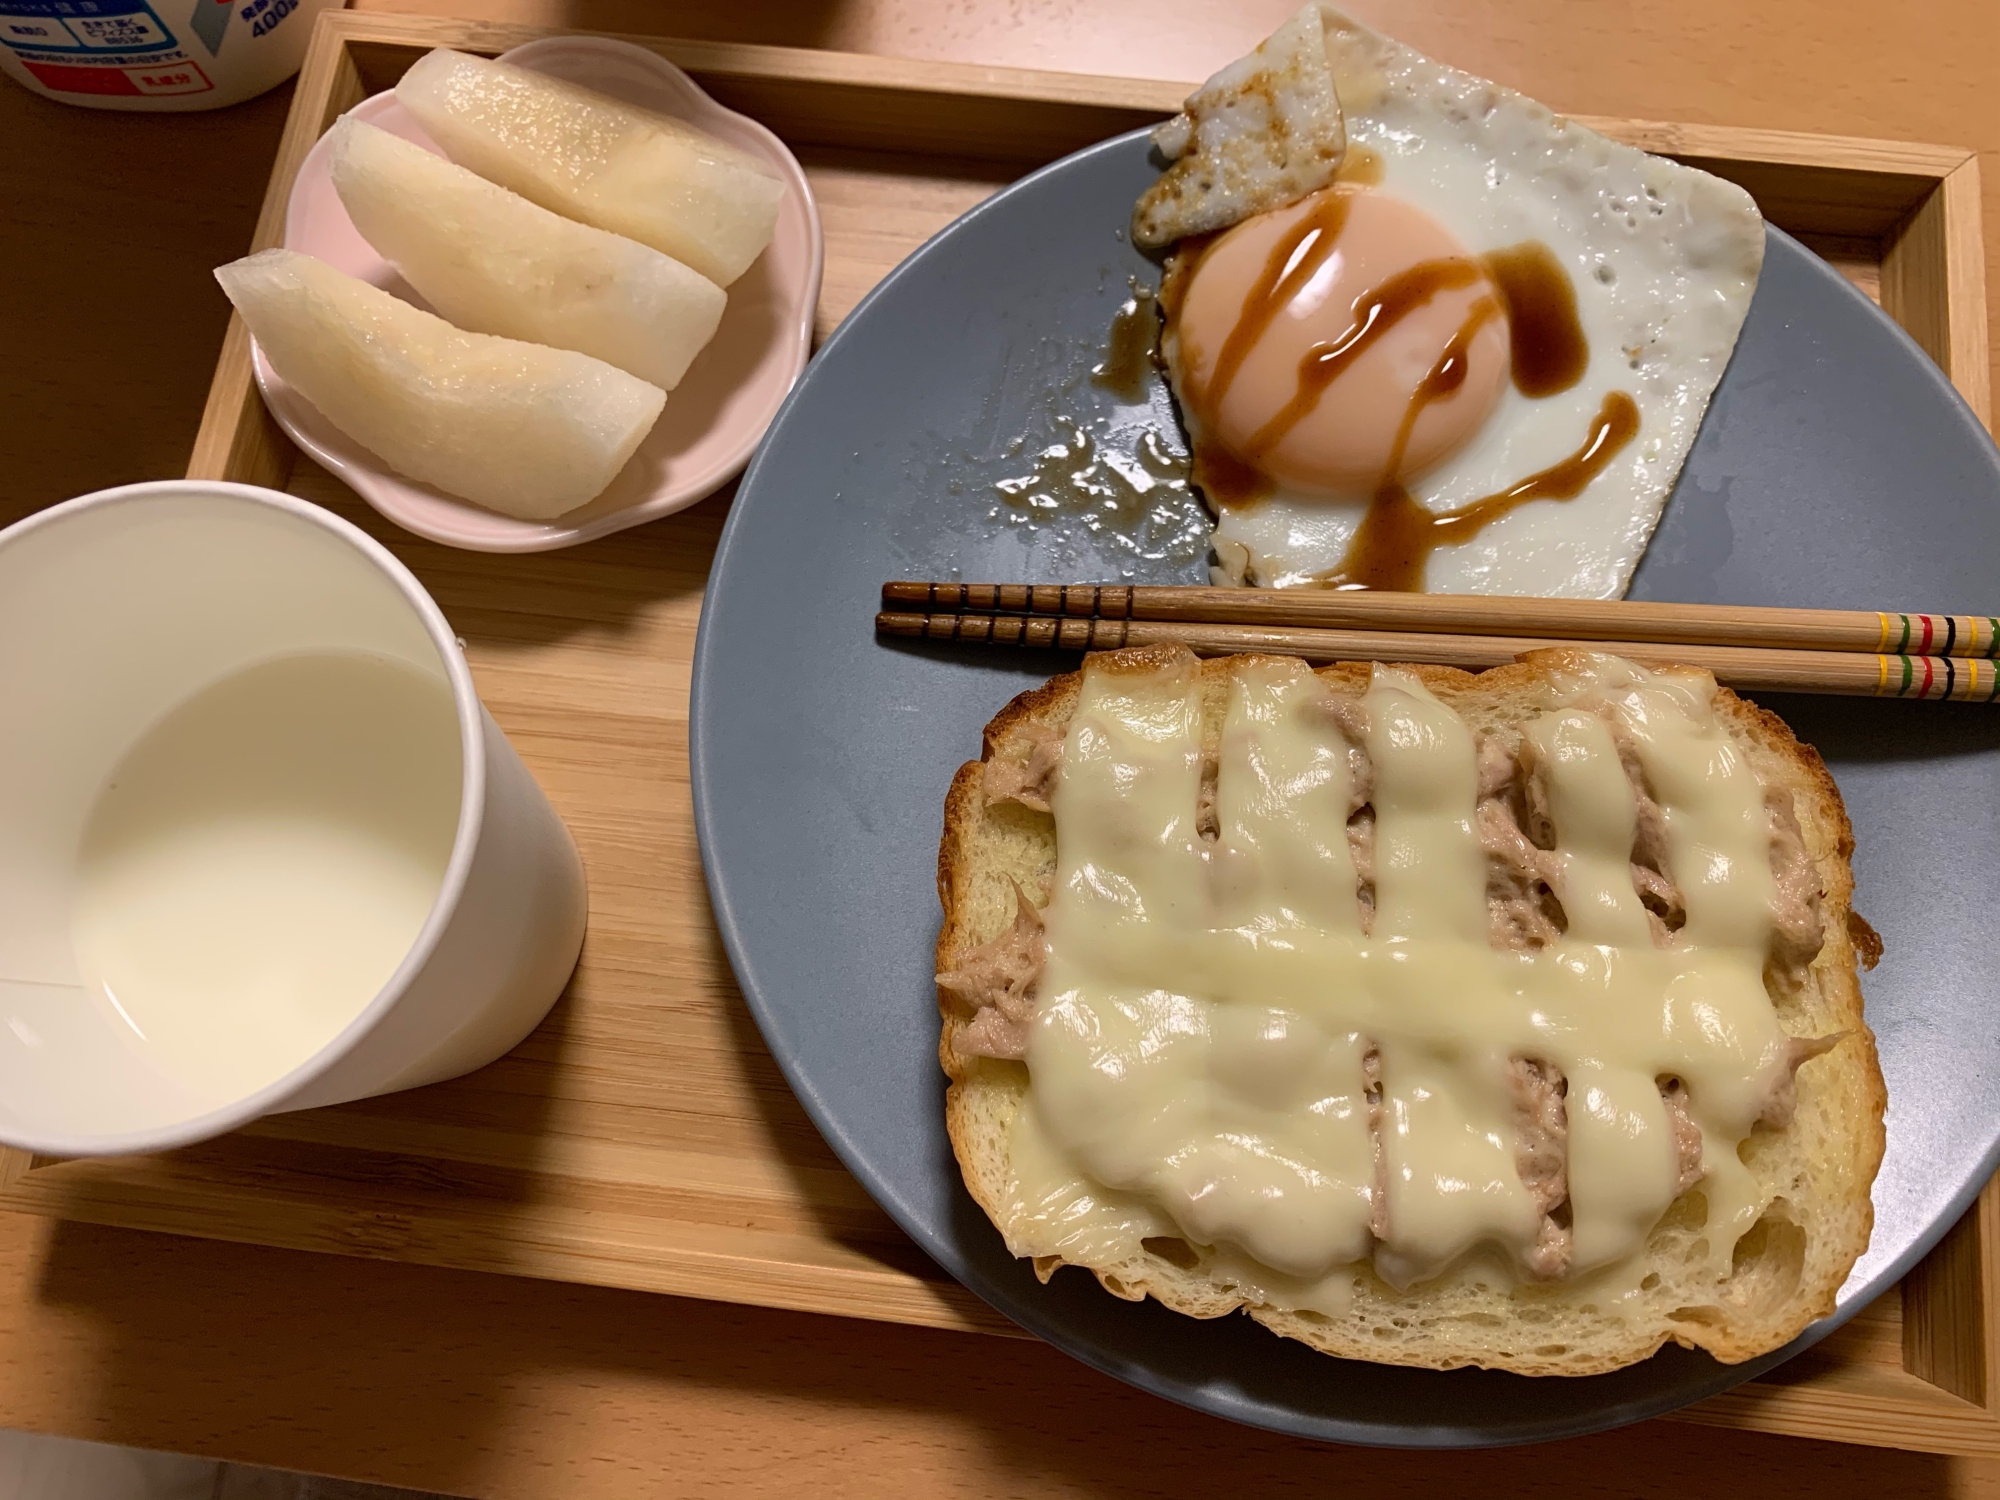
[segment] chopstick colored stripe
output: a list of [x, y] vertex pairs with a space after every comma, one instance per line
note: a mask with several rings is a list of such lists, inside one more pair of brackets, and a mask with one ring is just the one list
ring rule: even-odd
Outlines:
[[1876, 695], [1903, 698], [1993, 702], [2000, 699], [2000, 663], [1988, 658], [1961, 658], [1906, 654], [1878, 654]]
[[[1968, 702], [1980, 691], [1980, 660], [1948, 656], [1920, 656], [1900, 651], [1896, 656], [1876, 656], [1876, 697], [1881, 698], [1915, 698], [1921, 702], [1933, 698], [1959, 698]], [[2000, 697], [2000, 667], [1990, 661], [1986, 666], [1986, 703]]]

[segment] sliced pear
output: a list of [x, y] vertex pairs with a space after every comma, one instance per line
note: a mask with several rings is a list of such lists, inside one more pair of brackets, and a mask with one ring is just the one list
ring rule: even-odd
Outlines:
[[633, 240], [563, 218], [422, 148], [365, 122], [344, 117], [329, 133], [330, 177], [356, 228], [444, 318], [459, 328], [588, 353], [671, 392], [716, 330], [727, 300], [721, 288], [680, 262]]
[[214, 273], [276, 372], [338, 428], [404, 475], [499, 512], [527, 520], [548, 520], [598, 495], [625, 464], [662, 411], [665, 392], [586, 354], [457, 330], [443, 320], [305, 254], [274, 248], [221, 267]]
[[560, 214], [651, 246], [727, 287], [756, 259], [772, 238], [784, 185], [767, 163], [669, 117], [634, 107], [564, 81], [503, 63], [438, 48], [417, 61], [397, 84], [396, 95], [451, 158], [479, 175]]

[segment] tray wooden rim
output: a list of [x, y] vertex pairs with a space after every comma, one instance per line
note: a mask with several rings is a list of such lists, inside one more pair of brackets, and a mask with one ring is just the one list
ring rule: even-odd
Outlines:
[[[1577, 116], [1578, 124], [1746, 182], [1772, 217], [1838, 251], [1847, 242], [1880, 247], [1879, 301], [1940, 365], [1981, 420], [1988, 420], [1989, 387], [1977, 156], [1959, 147], [1711, 125]], [[2000, 1322], [2000, 1189], [1990, 1184], [1977, 1205], [1905, 1283], [1902, 1366], [1824, 1364], [1802, 1379], [1765, 1377], [1676, 1415], [1686, 1420], [1941, 1452], [2000, 1454]], [[770, 101], [842, 95], [852, 116], [843, 139], [888, 146], [918, 117], [941, 121], [939, 140], [966, 156], [995, 145], [982, 134], [1053, 114], [1050, 130], [1000, 142], [999, 159], [1020, 162], [1071, 132], [1079, 144], [1174, 112], [1190, 85], [623, 34], [715, 85], [761, 90]], [[575, 1228], [576, 1246], [545, 1232], [532, 1247], [507, 1246], [504, 1214], [387, 1250], [355, 1236], [351, 1253], [1017, 1336], [1020, 1329], [953, 1282], [925, 1279], [831, 1245], [793, 1247], [799, 1258], [724, 1249], [691, 1233], [663, 1263], [658, 1240], [605, 1262], [603, 1215]], [[330, 11], [319, 17], [250, 248], [277, 244], [296, 167], [332, 117], [360, 97], [369, 52], [417, 51], [441, 44], [490, 53], [565, 31], [509, 23]], [[116, 1205], [69, 1190], [52, 1163], [0, 1149], [0, 1207], [255, 1243], [277, 1243], [247, 1201], [234, 1213], [176, 1201], [172, 1193]], [[292, 455], [257, 399], [241, 320], [230, 322], [187, 474], [282, 486]], [[312, 1140], [313, 1115], [259, 1121], [251, 1133], [279, 1140]]]

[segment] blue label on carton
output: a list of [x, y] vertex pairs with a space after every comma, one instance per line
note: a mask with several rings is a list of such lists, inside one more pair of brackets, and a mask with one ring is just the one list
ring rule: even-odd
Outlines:
[[[0, 42], [20, 51], [71, 55], [143, 54], [176, 48], [175, 38], [145, 0], [0, 0]], [[203, 0], [202, 8], [220, 11], [225, 25], [229, 14], [228, 0]]]

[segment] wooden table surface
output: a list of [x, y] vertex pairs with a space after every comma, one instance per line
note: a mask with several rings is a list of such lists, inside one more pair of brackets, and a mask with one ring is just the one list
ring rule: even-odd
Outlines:
[[[1475, 1456], [1329, 1449], [1241, 1429], [1133, 1392], [1035, 1344], [503, 1278], [239, 1247], [0, 1216], [0, 1425], [509, 1500], [596, 1500], [600, 1497], [1288, 1494], [1356, 1487], [1373, 1497], [1540, 1494], [1549, 1483], [1616, 1496], [2000, 1496], [2000, 1461], [1955, 1461], [1658, 1422], [1579, 1442]], [[183, 472], [227, 312], [207, 272], [246, 246], [289, 91], [206, 116], [126, 116], [66, 108], [0, 84], [0, 522], [89, 489]], [[1983, 149], [1989, 282], [2000, 289], [2000, 6], [1986, 0], [1677, 0], [1352, 0], [1355, 13], [1452, 63], [1499, 78], [1569, 112], [1745, 125], [1964, 145]], [[1162, 78], [1198, 78], [1269, 31], [1293, 0], [361, 0], [364, 5], [623, 30]]]

